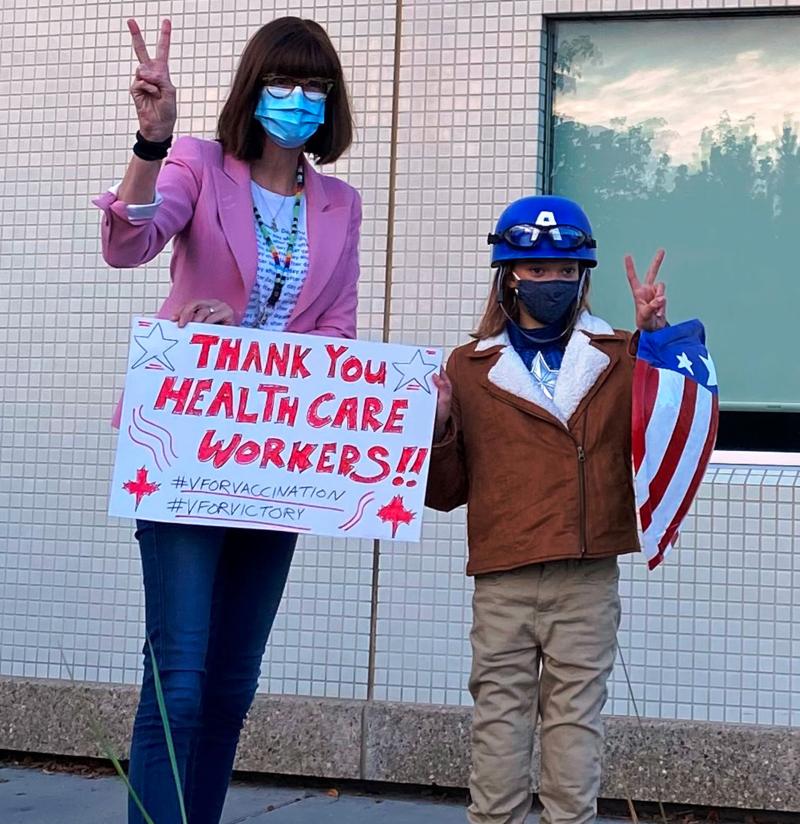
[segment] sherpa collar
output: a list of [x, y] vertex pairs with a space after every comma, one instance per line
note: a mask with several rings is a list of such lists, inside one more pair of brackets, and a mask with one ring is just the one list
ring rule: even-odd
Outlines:
[[479, 341], [475, 347], [475, 352], [482, 352], [497, 346], [503, 347], [500, 356], [488, 373], [489, 380], [496, 386], [545, 410], [566, 425], [594, 384], [610, 363], [609, 356], [591, 343], [590, 335], [614, 335], [614, 331], [608, 323], [584, 310], [578, 318], [565, 350], [552, 401], [534, 381], [519, 355], [511, 344], [507, 333], [504, 329], [499, 335]]

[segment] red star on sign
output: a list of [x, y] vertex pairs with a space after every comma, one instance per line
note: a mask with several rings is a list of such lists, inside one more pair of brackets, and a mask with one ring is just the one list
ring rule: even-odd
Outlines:
[[144, 496], [152, 494], [159, 489], [161, 484], [149, 481], [147, 477], [148, 471], [144, 466], [136, 471], [136, 480], [127, 481], [123, 484], [123, 488], [131, 494], [135, 496], [136, 500], [135, 509], [137, 509]]
[[410, 524], [415, 517], [414, 513], [405, 508], [402, 496], [399, 495], [392, 498], [391, 502], [380, 508], [377, 512], [377, 516], [383, 523], [392, 523], [392, 538], [396, 537], [396, 533], [400, 524]]

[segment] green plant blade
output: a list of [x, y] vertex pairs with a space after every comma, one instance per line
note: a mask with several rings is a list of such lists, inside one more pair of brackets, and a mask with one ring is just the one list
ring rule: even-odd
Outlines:
[[108, 743], [99, 727], [94, 722], [92, 726], [95, 733], [99, 740], [102, 749], [107, 758], [110, 760], [118, 775], [124, 783], [128, 792], [141, 813], [146, 824], [156, 824], [146, 811], [139, 797], [122, 767], [118, 758]]
[[181, 815], [182, 824], [188, 824], [182, 789], [168, 717], [164, 700], [159, 672], [152, 644], [148, 634], [147, 640], [153, 672], [156, 695], [165, 735], [170, 763], [172, 769]]
[[[108, 760], [110, 760], [118, 775], [124, 783], [128, 792], [140, 811], [146, 824], [156, 824], [145, 809], [138, 795], [132, 785], [110, 743], [107, 734], [100, 723], [89, 717], [89, 724], [97, 742]], [[60, 649], [63, 664], [67, 670], [70, 680], [75, 683], [75, 677], [62, 649]]]

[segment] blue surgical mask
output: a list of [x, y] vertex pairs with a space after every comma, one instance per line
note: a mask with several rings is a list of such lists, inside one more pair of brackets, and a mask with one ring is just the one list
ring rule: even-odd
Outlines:
[[255, 118], [260, 122], [270, 139], [282, 148], [298, 148], [304, 145], [314, 134], [324, 121], [325, 109], [325, 100], [308, 100], [298, 86], [286, 98], [275, 98], [264, 88], [254, 113]]

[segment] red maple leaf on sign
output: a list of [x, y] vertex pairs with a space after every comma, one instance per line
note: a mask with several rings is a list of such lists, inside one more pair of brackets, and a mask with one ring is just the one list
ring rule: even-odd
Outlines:
[[377, 516], [383, 523], [392, 523], [392, 538], [396, 537], [396, 533], [400, 524], [410, 524], [416, 514], [405, 508], [402, 496], [398, 495], [392, 498], [391, 502], [378, 509]]
[[144, 467], [137, 470], [135, 480], [128, 481], [123, 484], [123, 488], [131, 494], [135, 496], [136, 500], [135, 509], [137, 509], [144, 496], [152, 494], [159, 489], [161, 484], [149, 481], [147, 476], [148, 470]]

